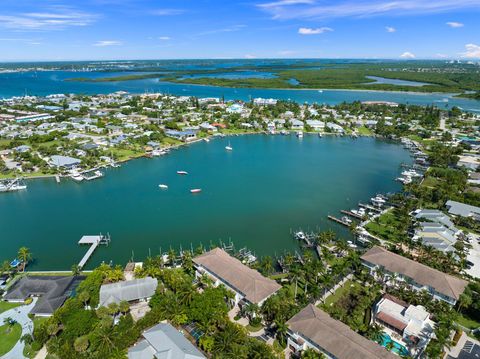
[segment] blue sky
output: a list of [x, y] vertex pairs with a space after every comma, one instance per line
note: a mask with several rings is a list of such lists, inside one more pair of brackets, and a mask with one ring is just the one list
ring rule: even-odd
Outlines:
[[449, 58], [480, 59], [480, 0], [341, 0], [337, 1], [317, 0], [194, 0], [190, 1], [138, 0], [2, 0], [0, 15], [0, 61], [45, 60], [172, 59], [183, 58], [389, 58], [396, 59]]

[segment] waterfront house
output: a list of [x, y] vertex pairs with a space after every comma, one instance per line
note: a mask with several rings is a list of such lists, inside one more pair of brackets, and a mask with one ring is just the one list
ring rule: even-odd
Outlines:
[[458, 231], [451, 220], [449, 216], [442, 212], [438, 210], [430, 209], [420, 209], [413, 212], [413, 216], [418, 220], [423, 219], [433, 222], [439, 223], [452, 230], [456, 232]]
[[171, 137], [177, 139], [181, 141], [188, 142], [196, 139], [196, 135], [197, 131], [191, 130], [180, 131], [174, 130], [166, 130], [165, 133], [168, 137]]
[[291, 129], [294, 130], [302, 130], [304, 129], [304, 125], [303, 121], [301, 121], [297, 119], [292, 119], [291, 121], [290, 119]]
[[86, 278], [82, 276], [25, 276], [20, 279], [11, 286], [3, 297], [4, 301], [22, 303], [27, 299], [33, 297], [38, 297], [37, 302], [29, 313], [36, 316], [51, 316], [57, 309], [61, 307], [64, 303], [75, 291], [75, 288]]
[[324, 355], [329, 359], [395, 359], [397, 357], [376, 343], [367, 339], [354, 331], [343, 323], [330, 317], [328, 314], [311, 304], [310, 304], [293, 317], [287, 322], [288, 328], [288, 332], [287, 347], [294, 353], [300, 355], [303, 350], [312, 349]]
[[340, 133], [338, 134], [343, 134], [344, 132], [344, 128], [339, 125], [333, 122], [327, 122], [325, 127], [329, 129], [331, 132]]
[[111, 303], [119, 303], [122, 301], [133, 302], [144, 301], [148, 301], [155, 292], [158, 282], [156, 278], [146, 277], [145, 278], [116, 282], [118, 283], [105, 284], [100, 287], [100, 293], [99, 306], [107, 306]]
[[265, 300], [279, 290], [281, 286], [273, 280], [265, 277], [255, 270], [245, 265], [222, 249], [216, 248], [193, 259], [196, 270], [196, 277], [200, 277], [205, 274], [213, 280], [215, 286], [223, 285], [228, 289], [232, 291], [235, 295], [233, 304], [242, 306], [247, 303], [253, 303], [261, 306]]
[[77, 167], [81, 162], [81, 160], [79, 159], [67, 156], [57, 155], [52, 155], [50, 159], [50, 164], [55, 167], [60, 168], [71, 169]]
[[307, 120], [306, 123], [309, 126], [315, 131], [323, 131], [325, 127], [325, 123], [323, 121], [315, 120]]
[[468, 205], [463, 203], [450, 200], [448, 201], [447, 201], [445, 205], [447, 208], [449, 214], [462, 217], [471, 218], [477, 221], [480, 221], [480, 208], [475, 206]]
[[153, 358], [164, 359], [205, 359], [206, 357], [174, 327], [168, 323], [160, 323], [143, 332], [141, 341], [137, 343], [128, 350], [128, 359], [149, 359]]
[[[465, 280], [449, 275], [427, 266], [394, 253], [378, 246], [374, 246], [361, 256], [362, 264], [368, 268], [373, 276], [378, 277], [379, 271], [383, 273], [386, 278], [391, 278], [394, 273], [396, 276], [396, 282], [402, 281], [413, 290], [426, 290], [434, 299], [444, 301], [454, 306], [468, 284]], [[385, 282], [389, 285], [395, 284], [388, 280]]]
[[430, 318], [430, 314], [422, 305], [410, 305], [403, 301], [391, 295], [385, 294], [373, 308], [373, 322], [382, 326], [387, 334], [409, 350], [409, 355], [413, 357], [418, 357], [423, 351], [434, 336], [434, 330], [435, 324]]
[[420, 222], [415, 232], [414, 240], [419, 240], [425, 245], [431, 246], [436, 249], [443, 252], [454, 252], [455, 250], [454, 245], [457, 241], [457, 233], [461, 232], [455, 232], [449, 229], [440, 223], [432, 222]]

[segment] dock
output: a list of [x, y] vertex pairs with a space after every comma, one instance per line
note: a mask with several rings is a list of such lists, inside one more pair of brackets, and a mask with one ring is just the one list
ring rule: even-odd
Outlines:
[[81, 268], [83, 268], [96, 249], [100, 244], [106, 244], [108, 245], [111, 240], [109, 235], [105, 236], [100, 234], [101, 235], [86, 235], [81, 238], [78, 243], [80, 245], [90, 245], [89, 249], [87, 251], [83, 257], [80, 261], [78, 265]]
[[341, 210], [340, 212], [344, 214], [357, 219], [361, 219], [362, 221], [363, 217], [364, 216], [359, 215], [347, 210]]
[[381, 212], [382, 210], [383, 209], [372, 206], [368, 204], [359, 203], [358, 206], [373, 211], [377, 212]]
[[343, 220], [330, 215], [328, 215], [328, 219], [329, 219], [337, 223], [341, 224], [345, 226], [350, 227], [350, 224], [344, 221]]

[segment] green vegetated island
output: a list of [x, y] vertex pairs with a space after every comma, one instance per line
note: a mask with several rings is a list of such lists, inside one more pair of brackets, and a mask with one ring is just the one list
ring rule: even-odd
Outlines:
[[[348, 63], [298, 63], [286, 65], [282, 64], [263, 66], [251, 66], [247, 65], [209, 70], [172, 71], [162, 72], [153, 67], [141, 70], [149, 72], [97, 78], [73, 78], [68, 81], [99, 82], [108, 82], [137, 80], [155, 78], [167, 82], [232, 87], [255, 88], [298, 89], [342, 89], [365, 90], [421, 92], [430, 93], [434, 92], [457, 93], [462, 97], [480, 99], [480, 69], [478, 65], [467, 63], [457, 63], [433, 61], [412, 61], [414, 62]], [[391, 80], [400, 80], [400, 83], [386, 83], [372, 77]], [[255, 71], [253, 75], [236, 75], [246, 71]], [[408, 81], [420, 83], [405, 84], [401, 81]]]

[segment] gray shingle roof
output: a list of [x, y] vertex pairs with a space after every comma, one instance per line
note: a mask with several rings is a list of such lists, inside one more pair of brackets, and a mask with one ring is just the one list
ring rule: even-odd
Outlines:
[[171, 325], [167, 323], [160, 323], [145, 331], [143, 334], [144, 339], [138, 343], [133, 347], [128, 350], [128, 359], [150, 359], [154, 358], [161, 359], [205, 359], [206, 357], [189, 341], [176, 329]]
[[69, 293], [68, 292], [85, 277], [61, 276], [28, 276], [22, 278], [12, 286], [4, 297], [5, 300], [10, 301], [23, 301], [31, 296], [38, 296], [40, 297], [36, 304], [30, 313], [34, 314], [45, 315], [51, 314], [62, 305], [68, 297]]
[[157, 278], [145, 277], [147, 278], [137, 279], [129, 281], [123, 281], [115, 283], [102, 285], [100, 289], [100, 306], [106, 306], [112, 302], [119, 303], [122, 301], [131, 301], [149, 298], [154, 294], [158, 284]]
[[299, 334], [339, 359], [392, 359], [399, 358], [376, 343], [365, 338], [354, 331], [343, 323], [332, 318], [326, 313], [311, 304], [310, 304], [287, 322], [288, 326], [291, 331]]

